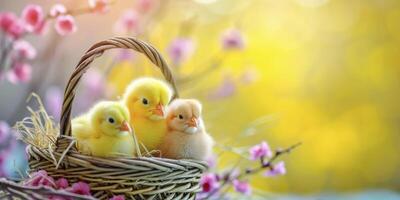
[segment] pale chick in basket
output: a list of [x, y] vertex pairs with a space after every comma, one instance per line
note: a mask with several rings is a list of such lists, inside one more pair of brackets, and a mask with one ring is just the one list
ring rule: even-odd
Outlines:
[[139, 78], [141, 79], [134, 80], [127, 88], [123, 96], [123, 102], [129, 110], [131, 117], [130, 125], [134, 128], [139, 143], [143, 144], [149, 152], [159, 149], [156, 148], [161, 144], [166, 132], [166, 125], [165, 120], [166, 114], [165, 110], [172, 97], [173, 93], [169, 85], [166, 83], [160, 80], [152, 78]]
[[167, 116], [167, 121], [168, 131], [164, 140], [160, 147], [162, 157], [174, 159], [187, 159], [204, 160], [211, 155], [214, 142], [211, 136], [206, 131], [201, 116], [202, 105], [199, 101], [191, 99], [176, 99], [169, 105]]
[[101, 101], [91, 108], [89, 112], [72, 120], [72, 134], [77, 140], [77, 147], [80, 152], [89, 155], [103, 157], [132, 156], [134, 155], [135, 151], [133, 138], [131, 134], [131, 129], [129, 123], [130, 118], [128, 110], [122, 103], [110, 101]]

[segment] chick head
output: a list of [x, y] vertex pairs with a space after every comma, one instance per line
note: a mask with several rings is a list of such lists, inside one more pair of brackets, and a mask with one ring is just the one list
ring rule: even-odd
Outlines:
[[198, 132], [198, 131], [203, 129], [203, 123], [201, 117], [201, 113], [202, 107], [200, 102], [196, 100], [192, 99], [178, 99], [173, 101], [170, 105], [168, 111], [167, 122], [169, 130], [184, 132], [188, 134], [193, 134]]
[[92, 126], [94, 126], [96, 131], [109, 136], [120, 137], [129, 135], [131, 131], [131, 127], [129, 126], [129, 122], [130, 118], [128, 109], [125, 106], [118, 102], [104, 101], [97, 104], [92, 108], [91, 112], [91, 120]]
[[124, 94], [123, 99], [124, 103], [128, 108], [132, 117], [134, 118], [138, 117], [143, 118], [141, 117], [147, 118], [151, 120], [158, 120], [165, 119], [165, 108], [168, 104], [172, 97], [173, 92], [169, 85], [162, 81], [156, 79], [150, 78], [141, 78], [132, 82], [127, 88]]

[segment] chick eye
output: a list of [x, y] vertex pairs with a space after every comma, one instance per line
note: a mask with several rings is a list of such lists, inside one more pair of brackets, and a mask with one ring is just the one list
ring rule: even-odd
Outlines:
[[179, 119], [183, 119], [183, 117], [181, 114], [179, 115], [178, 116]]
[[143, 97], [142, 102], [144, 105], [148, 105], [149, 102], [148, 101], [145, 97], [144, 99]]
[[107, 121], [112, 124], [116, 123], [115, 122], [115, 119], [111, 117], [108, 117]]

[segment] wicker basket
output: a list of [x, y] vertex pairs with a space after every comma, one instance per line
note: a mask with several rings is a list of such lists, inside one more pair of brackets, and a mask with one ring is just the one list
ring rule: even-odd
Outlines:
[[[125, 158], [102, 158], [83, 155], [78, 152], [75, 146], [75, 140], [71, 136], [71, 109], [77, 86], [82, 76], [86, 71], [94, 59], [102, 55], [104, 51], [117, 48], [132, 49], [145, 55], [154, 64], [160, 69], [165, 78], [171, 85], [175, 92], [176, 97], [178, 95], [174, 80], [170, 70], [166, 63], [158, 51], [152, 46], [144, 42], [134, 38], [116, 37], [95, 44], [85, 53], [77, 65], [68, 82], [65, 91], [61, 117], [60, 120], [60, 135], [58, 136], [55, 149], [45, 149], [32, 146], [28, 146], [30, 172], [41, 170], [46, 170], [50, 176], [54, 178], [65, 177], [71, 182], [83, 181], [90, 184], [92, 193], [95, 198], [102, 199], [107, 199], [115, 195], [124, 195], [128, 199], [195, 199], [196, 193], [200, 191], [199, 182], [201, 175], [207, 168], [206, 162], [191, 160], [176, 160], [153, 157]], [[50, 189], [42, 188], [38, 190], [7, 182], [2, 180], [0, 186], [3, 191], [19, 198], [42, 199], [47, 195], [52, 193]]]

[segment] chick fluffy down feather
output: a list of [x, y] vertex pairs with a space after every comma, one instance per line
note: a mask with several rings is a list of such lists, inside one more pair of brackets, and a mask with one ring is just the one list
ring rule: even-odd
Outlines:
[[179, 99], [172, 102], [168, 110], [167, 121], [168, 131], [164, 140], [160, 147], [161, 155], [166, 158], [177, 159], [189, 159], [204, 160], [211, 155], [214, 141], [210, 135], [206, 132], [203, 121], [201, 118], [201, 104], [197, 100], [187, 99]]

